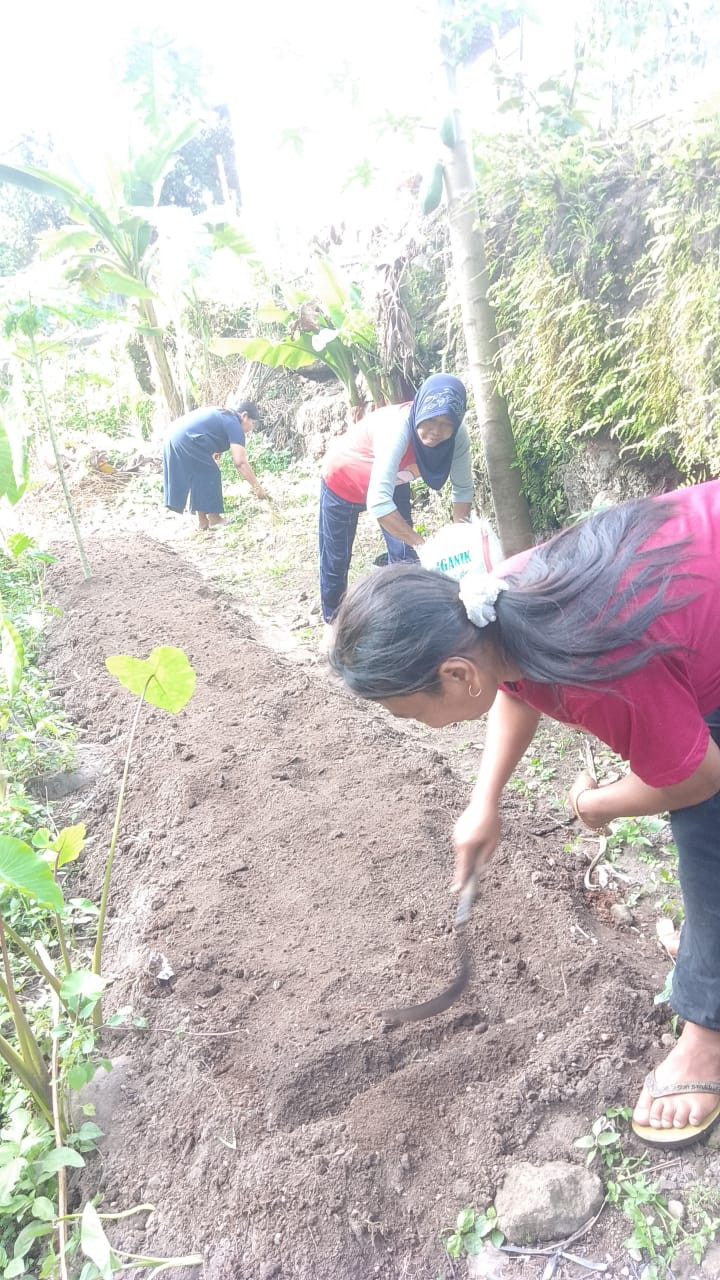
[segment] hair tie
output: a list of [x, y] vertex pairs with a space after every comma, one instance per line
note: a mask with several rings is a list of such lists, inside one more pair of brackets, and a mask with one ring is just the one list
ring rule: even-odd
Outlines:
[[481, 628], [497, 620], [495, 605], [501, 591], [508, 589], [508, 583], [489, 574], [469, 572], [460, 581], [459, 595], [469, 619], [476, 627]]

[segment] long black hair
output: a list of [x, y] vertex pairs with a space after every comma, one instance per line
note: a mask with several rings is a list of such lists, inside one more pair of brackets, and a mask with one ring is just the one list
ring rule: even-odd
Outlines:
[[[472, 656], [484, 642], [493, 643], [510, 666], [516, 667], [524, 678], [542, 683], [593, 686], [628, 674], [675, 645], [644, 641], [646, 630], [660, 615], [683, 607], [695, 594], [667, 600], [667, 591], [687, 540], [642, 550], [644, 545], [676, 511], [672, 499], [640, 499], [600, 512], [562, 532], [532, 552], [523, 569], [504, 578], [509, 589], [500, 591], [495, 606], [497, 620], [481, 630], [472, 623], [459, 596], [459, 582], [413, 564], [395, 565], [369, 575], [348, 593], [338, 613], [330, 662], [352, 690], [364, 698], [378, 699], [439, 690], [439, 666], [450, 656]], [[612, 652], [629, 647], [630, 652], [613, 661]]]

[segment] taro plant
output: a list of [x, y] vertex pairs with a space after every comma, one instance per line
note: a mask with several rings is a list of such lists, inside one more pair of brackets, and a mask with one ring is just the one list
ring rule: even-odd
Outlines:
[[[187, 703], [194, 692], [196, 679], [194, 670], [182, 650], [171, 646], [161, 646], [152, 650], [148, 658], [143, 660], [130, 656], [113, 656], [106, 660], [107, 669], [118, 678], [122, 685], [138, 696], [130, 731], [112, 835], [104, 875], [92, 969], [94, 974], [99, 975], [101, 970], [103, 941], [113, 865], [119, 833], [133, 747], [140, 714], [144, 701], [172, 713], [178, 713]], [[95, 1011], [96, 1026], [101, 1023], [101, 1011], [99, 1001]]]
[[[86, 1206], [74, 1244], [68, 1237], [66, 1168], [84, 1164], [81, 1150], [91, 1146], [101, 1131], [89, 1119], [73, 1134], [67, 1118], [67, 1090], [81, 1088], [101, 1065], [110, 1070], [110, 1062], [96, 1057], [96, 1035], [101, 1026], [100, 998], [108, 980], [100, 974], [103, 936], [113, 862], [127, 786], [129, 766], [140, 713], [144, 701], [174, 713], [182, 709], [194, 691], [195, 674], [183, 652], [168, 645], [156, 648], [145, 661], [130, 657], [108, 658], [107, 664], [124, 685], [139, 695], [133, 718], [97, 920], [93, 963], [90, 970], [74, 960], [69, 926], [81, 921], [85, 927], [96, 914], [91, 902], [65, 899], [61, 882], [64, 868], [78, 857], [85, 844], [85, 825], [66, 827], [56, 835], [41, 826], [28, 837], [0, 833], [0, 993], [14, 1034], [0, 1032], [0, 1056], [16, 1082], [14, 1094], [4, 1088], [7, 1118], [0, 1135], [0, 1265], [7, 1280], [28, 1272], [27, 1256], [42, 1240], [47, 1251], [40, 1274], [67, 1276], [67, 1257], [78, 1247], [89, 1260], [80, 1274], [88, 1280], [131, 1266], [161, 1268], [171, 1265], [197, 1265], [199, 1258], [170, 1260], [116, 1254], [110, 1247], [93, 1206]], [[50, 928], [44, 927], [42, 938], [25, 936], [17, 920], [17, 898], [49, 913]], [[15, 642], [5, 667], [9, 687], [16, 692], [22, 681], [22, 652]], [[23, 1225], [8, 1254], [3, 1220], [11, 1217]], [[57, 1208], [45, 1190], [50, 1181], [57, 1179]], [[49, 1238], [57, 1230], [57, 1251]]]
[[[0, 884], [13, 889], [53, 912], [55, 933], [60, 952], [59, 975], [44, 946], [31, 947], [0, 915], [0, 955], [3, 975], [0, 979], [0, 992], [8, 1005], [15, 1031], [16, 1047], [0, 1033], [0, 1055], [32, 1096], [42, 1114], [49, 1120], [52, 1116], [51, 1084], [41, 1041], [32, 1030], [11, 965], [8, 941], [12, 942], [37, 976], [46, 982], [65, 1011], [71, 1015], [71, 1026], [91, 1014], [96, 1027], [101, 1025], [100, 995], [107, 981], [100, 974], [103, 941], [113, 863], [119, 834], [130, 763], [140, 712], [144, 701], [174, 713], [182, 709], [194, 692], [196, 674], [182, 651], [166, 645], [155, 649], [146, 660], [129, 657], [108, 658], [107, 665], [126, 687], [139, 694], [131, 729], [103, 883], [91, 972], [73, 965], [66, 930], [66, 905], [57, 875], [69, 863], [77, 859], [85, 844], [85, 824], [64, 828], [54, 839], [45, 828], [36, 832], [31, 842], [12, 836], [0, 836]], [[11, 677], [19, 685], [17, 649], [15, 653]]]

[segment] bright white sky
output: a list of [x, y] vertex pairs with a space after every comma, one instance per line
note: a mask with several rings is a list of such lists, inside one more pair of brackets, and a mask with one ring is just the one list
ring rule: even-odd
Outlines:
[[[299, 240], [348, 215], [361, 224], [385, 219], [394, 207], [402, 214], [402, 181], [428, 169], [438, 154], [437, 125], [445, 109], [439, 84], [435, 38], [436, 0], [314, 0], [310, 5], [291, 0], [201, 0], [126, 0], [110, 9], [94, 0], [36, 0], [8, 6], [3, 18], [3, 62], [0, 80], [0, 154], [25, 132], [51, 133], [57, 148], [88, 179], [102, 155], [122, 156], [127, 141], [127, 119], [118, 108], [117, 84], [125, 49], [133, 31], [159, 29], [176, 37], [179, 46], [196, 46], [213, 72], [214, 100], [228, 102], [233, 115], [247, 231], [256, 240], [281, 225]], [[556, 0], [535, 0], [540, 22], [526, 27], [523, 68], [541, 79], [566, 70], [572, 57], [573, 23], [590, 1], [579, 0], [569, 7]], [[387, 112], [420, 116], [431, 127], [418, 131], [413, 144], [397, 139], [378, 142], [370, 123]], [[349, 173], [366, 159], [382, 168], [381, 180], [366, 193], [356, 183], [343, 192]], [[278, 144], [284, 129], [304, 129], [305, 145], [302, 156]], [[472, 82], [471, 114], [483, 113], [479, 77]], [[359, 84], [359, 100], [351, 101], [351, 82]], [[345, 88], [331, 88], [332, 76], [345, 81]]]
[[[51, 133], [64, 170], [95, 183], [101, 156], [122, 157], [127, 143], [127, 121], [110, 86], [118, 82], [126, 46], [134, 31], [158, 29], [176, 36], [178, 45], [198, 48], [213, 74], [214, 100], [230, 105], [236, 138], [245, 230], [263, 255], [281, 227], [283, 240], [297, 246], [344, 219], [363, 229], [396, 215], [399, 223], [413, 199], [401, 183], [430, 169], [440, 151], [436, 129], [446, 109], [439, 91], [436, 45], [437, 0], [314, 0], [309, 6], [293, 0], [243, 0], [233, 5], [221, 0], [125, 0], [110, 10], [93, 0], [72, 0], [65, 7], [54, 0], [37, 0], [32, 4], [12, 4], [3, 20], [4, 52], [0, 91], [0, 154], [25, 132]], [[415, 115], [427, 122], [412, 141], [388, 135], [380, 142], [371, 123], [390, 111], [399, 116]], [[356, 183], [344, 189], [352, 169], [368, 160], [382, 172], [369, 190]], [[286, 129], [303, 130], [302, 156], [279, 140]], [[553, 0], [539, 0], [538, 9], [558, 13]], [[554, 48], [557, 44], [557, 18], [549, 23]], [[569, 42], [573, 30], [564, 22]]]

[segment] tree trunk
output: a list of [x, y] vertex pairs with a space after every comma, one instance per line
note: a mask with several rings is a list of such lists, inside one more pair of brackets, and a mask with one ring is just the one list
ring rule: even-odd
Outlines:
[[[453, 146], [445, 148], [444, 173], [453, 264], [460, 296], [463, 325], [476, 407], [499, 534], [504, 553], [509, 556], [532, 544], [532, 531], [528, 504], [522, 491], [515, 444], [506, 402], [498, 390], [497, 382], [500, 369], [500, 353], [494, 311], [488, 298], [488, 278], [483, 235], [480, 226], [470, 145], [465, 134], [460, 110], [455, 106], [453, 112], [455, 141]], [[450, 103], [455, 103], [455, 69], [449, 60], [448, 51], [443, 48], [443, 60]], [[454, 0], [439, 0], [444, 19], [451, 20], [454, 14]]]
[[[182, 398], [178, 390], [161, 336], [148, 333], [143, 334], [157, 378], [161, 386], [172, 422], [184, 414]], [[140, 306], [143, 319], [149, 329], [159, 328], [153, 301], [149, 299], [142, 299]]]

